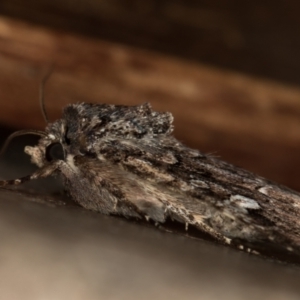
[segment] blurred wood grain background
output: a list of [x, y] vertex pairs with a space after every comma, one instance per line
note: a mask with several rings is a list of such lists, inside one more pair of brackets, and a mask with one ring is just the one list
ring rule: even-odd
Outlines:
[[299, 21], [300, 4], [294, 1], [276, 1], [270, 4], [253, 1], [248, 3], [232, 1], [181, 1], [177, 0], [118, 1], [82, 0], [70, 1], [30, 0], [26, 2], [19, 0], [3, 0], [0, 4], [0, 125], [14, 129], [45, 127], [38, 103], [38, 90], [41, 79], [53, 62], [56, 67], [46, 86], [46, 107], [51, 120], [58, 118], [65, 104], [77, 102], [112, 103], [129, 105], [150, 102], [155, 110], [170, 111], [175, 115], [175, 136], [190, 146], [215, 155], [271, 179], [300, 190], [300, 142], [300, 62]]

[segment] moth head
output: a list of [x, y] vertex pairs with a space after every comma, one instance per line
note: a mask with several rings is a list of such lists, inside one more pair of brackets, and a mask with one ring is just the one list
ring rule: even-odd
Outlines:
[[31, 158], [31, 162], [35, 164], [39, 167], [41, 167], [48, 163], [50, 163], [55, 160], [64, 160], [67, 151], [66, 147], [66, 143], [64, 138], [65, 134], [65, 128], [63, 120], [59, 120], [55, 122], [48, 124], [46, 130], [36, 146], [26, 146], [24, 150], [26, 154], [28, 154]]

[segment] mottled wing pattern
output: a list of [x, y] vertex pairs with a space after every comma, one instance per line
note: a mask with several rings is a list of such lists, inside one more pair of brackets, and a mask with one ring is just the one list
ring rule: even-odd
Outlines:
[[[275, 249], [300, 255], [300, 198], [299, 194], [213, 157], [188, 148], [183, 145], [172, 136], [173, 118], [170, 113], [161, 113], [153, 111], [149, 104], [134, 106], [123, 106], [81, 103], [65, 106], [62, 118], [48, 125], [44, 133], [39, 133], [42, 137], [35, 147], [26, 147], [25, 152], [31, 156], [31, 161], [41, 168], [33, 174], [20, 179], [1, 181], [0, 185], [19, 184], [25, 181], [54, 174], [61, 174], [66, 189], [77, 203], [86, 208], [106, 214], [113, 214], [141, 219], [152, 220], [156, 223], [164, 223], [168, 218], [182, 223], [187, 227], [191, 225], [221, 242], [234, 245], [245, 250]], [[63, 158], [51, 158], [50, 151], [53, 144], [61, 144], [64, 154]]]

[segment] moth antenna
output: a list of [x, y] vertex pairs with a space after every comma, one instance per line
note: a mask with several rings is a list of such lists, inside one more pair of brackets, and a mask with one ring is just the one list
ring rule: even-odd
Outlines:
[[3, 145], [0, 151], [0, 158], [3, 155], [7, 147], [11, 141], [13, 139], [18, 136], [30, 134], [41, 136], [47, 136], [47, 134], [45, 132], [36, 130], [21, 130], [13, 133], [9, 136], [8, 136]]
[[33, 179], [32, 176], [33, 174], [29, 175], [16, 179], [8, 180], [0, 180], [0, 187], [4, 187], [10, 185], [18, 185], [24, 183]]
[[49, 123], [49, 119], [47, 114], [45, 106], [45, 103], [44, 98], [45, 100], [44, 93], [45, 85], [47, 81], [52, 73], [54, 68], [54, 64], [52, 64], [45, 76], [42, 79], [39, 89], [39, 99], [41, 111], [44, 119], [47, 124]]
[[54, 162], [54, 163], [46, 165], [32, 174], [17, 179], [7, 180], [0, 180], [0, 187], [4, 187], [10, 185], [17, 185], [22, 184], [28, 181], [49, 176], [59, 167], [59, 163], [58, 162]]

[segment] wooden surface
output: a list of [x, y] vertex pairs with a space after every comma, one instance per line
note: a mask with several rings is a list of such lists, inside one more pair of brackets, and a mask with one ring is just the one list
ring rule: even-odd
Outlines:
[[71, 1], [53, 0], [0, 0], [0, 13], [60, 29], [72, 31], [106, 40], [132, 45], [179, 57], [228, 69], [287, 82], [300, 84], [300, 41], [299, 37], [300, 19], [300, 2], [293, 0], [260, 1], [210, 0], [124, 0], [75, 0]]
[[38, 102], [38, 88], [41, 79], [51, 64], [55, 62], [55, 69], [46, 87], [46, 105], [49, 116], [53, 120], [59, 117], [62, 109], [66, 104], [77, 102], [112, 103], [129, 105], [150, 102], [155, 110], [170, 111], [175, 115], [176, 135], [182, 142], [206, 152], [211, 152], [220, 157], [274, 180], [300, 190], [299, 175], [300, 158], [298, 154], [300, 149], [300, 89], [273, 82], [255, 79], [236, 73], [205, 67], [203, 65], [180, 60], [156, 53], [76, 35], [66, 32], [48, 29], [24, 22], [17, 21], [9, 18], [0, 17], [0, 118], [2, 125], [18, 128], [44, 128], [45, 124], [42, 118]]

